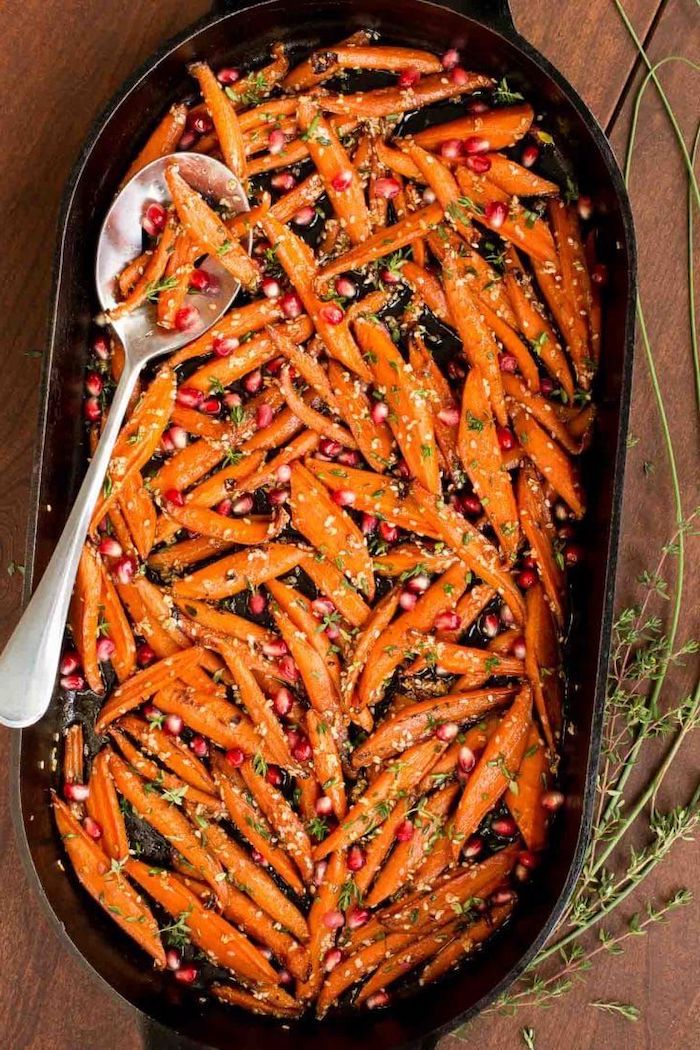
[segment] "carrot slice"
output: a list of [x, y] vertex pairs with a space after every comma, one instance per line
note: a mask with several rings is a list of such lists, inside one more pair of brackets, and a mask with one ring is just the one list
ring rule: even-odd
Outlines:
[[529, 686], [524, 685], [490, 741], [471, 775], [460, 799], [454, 819], [452, 841], [453, 858], [457, 860], [465, 841], [475, 832], [483, 818], [512, 784], [525, 752], [531, 721], [532, 694]]
[[357, 995], [356, 1002], [358, 1006], [366, 1003], [371, 995], [400, 979], [427, 960], [432, 958], [452, 939], [458, 927], [455, 920], [451, 925], [437, 931], [428, 933], [420, 939], [413, 941], [380, 965], [373, 975], [363, 986]]
[[385, 960], [391, 958], [395, 952], [403, 948], [415, 939], [412, 934], [389, 934], [385, 938], [362, 949], [346, 961], [340, 963], [326, 978], [318, 997], [316, 1007], [317, 1017], [321, 1018], [345, 991], [370, 973]]
[[[361, 244], [354, 247], [323, 267], [318, 276], [324, 282], [331, 277], [343, 272], [360, 268], [380, 258], [393, 254], [423, 235], [443, 219], [443, 208], [436, 202], [414, 212], [388, 228], [379, 230]], [[361, 375], [365, 378], [369, 378], [365, 370]], [[352, 367], [348, 362], [346, 367]]]
[[554, 404], [539, 394], [528, 389], [516, 375], [503, 374], [503, 385], [507, 398], [511, 398], [535, 418], [566, 451], [574, 455], [578, 454], [581, 450], [580, 444], [573, 439], [567, 426], [558, 416]]
[[143, 482], [140, 472], [136, 471], [129, 475], [122, 487], [119, 499], [119, 507], [128, 526], [138, 553], [143, 560], [147, 558], [154, 543], [156, 530], [156, 510], [152, 500]]
[[109, 768], [110, 753], [109, 749], [103, 749], [95, 758], [92, 764], [90, 779], [90, 793], [86, 802], [87, 812], [102, 830], [101, 845], [107, 855], [117, 861], [121, 861], [129, 855], [129, 843], [123, 816], [114, 784]]
[[56, 823], [72, 865], [79, 880], [90, 895], [136, 943], [153, 957], [158, 967], [165, 968], [165, 953], [159, 937], [158, 926], [150, 910], [139, 895], [120, 872], [111, 870], [107, 856], [87, 834], [71, 813], [69, 807], [54, 795], [51, 800]]
[[84, 782], [84, 735], [81, 723], [74, 723], [65, 732], [63, 743], [63, 755], [62, 770], [64, 782], [70, 784]]
[[278, 84], [282, 82], [287, 74], [289, 66], [284, 43], [278, 43], [271, 46], [272, 61], [261, 69], [244, 76], [234, 84], [227, 87], [226, 92], [229, 98], [237, 105], [244, 107], [251, 105], [256, 105], [272, 91]]
[[527, 616], [525, 630], [526, 655], [525, 662], [527, 672], [533, 692], [536, 710], [549, 748], [554, 755], [556, 742], [561, 735], [563, 692], [560, 651], [554, 621], [541, 584], [537, 583], [526, 595]]
[[165, 271], [176, 237], [176, 223], [170, 215], [154, 251], [150, 254], [141, 275], [131, 288], [126, 298], [121, 301], [109, 311], [108, 316], [113, 321], [120, 318], [143, 305], [156, 288]]
[[478, 135], [487, 139], [492, 150], [499, 150], [515, 145], [527, 132], [531, 126], [534, 118], [534, 111], [530, 105], [524, 104], [493, 109], [481, 114], [464, 116], [457, 119], [429, 127], [415, 135], [415, 141], [426, 150], [435, 151], [447, 139], [462, 139]]
[[322, 881], [314, 897], [308, 916], [308, 923], [310, 935], [309, 946], [309, 954], [311, 961], [310, 971], [307, 979], [299, 984], [297, 990], [297, 997], [303, 1001], [310, 1001], [316, 997], [323, 981], [325, 971], [323, 964], [326, 953], [334, 944], [336, 937], [336, 930], [328, 928], [323, 918], [329, 913], [337, 910], [341, 891], [346, 875], [346, 861], [343, 851], [337, 851], [330, 858]]
[[[585, 249], [582, 240], [578, 212], [574, 205], [566, 205], [558, 199], [550, 202], [549, 214], [558, 250], [563, 288], [574, 308], [577, 331], [580, 327], [580, 319], [583, 319], [590, 333], [591, 327], [591, 314], [593, 305], [592, 286], [587, 263]], [[589, 344], [585, 366], [592, 371], [595, 362], [589, 360], [592, 351]]]
[[187, 114], [187, 106], [181, 103], [172, 106], [151, 135], [142, 149], [127, 171], [122, 181], [122, 186], [152, 161], [170, 154], [174, 152], [185, 129]]
[[357, 447], [373, 469], [383, 473], [391, 463], [393, 458], [393, 442], [390, 430], [384, 422], [375, 423], [371, 417], [371, 402], [362, 384], [336, 362], [330, 361], [328, 367], [328, 375], [342, 415], [353, 435]]
[[566, 609], [566, 583], [563, 567], [557, 560], [556, 551], [557, 534], [544, 493], [534, 470], [529, 464], [520, 472], [517, 483], [517, 499], [522, 529], [529, 543], [547, 596], [555, 612], [560, 627], [564, 624]]
[[318, 554], [305, 556], [300, 563], [301, 567], [319, 590], [333, 601], [338, 611], [352, 626], [357, 627], [363, 624], [370, 614], [370, 609], [359, 594], [335, 564]]
[[268, 986], [258, 987], [254, 994], [237, 987], [213, 983], [209, 990], [216, 998], [223, 1002], [236, 1007], [240, 1007], [253, 1013], [272, 1017], [288, 1019], [296, 1018], [301, 1013], [301, 1006], [290, 996], [281, 989]]
[[398, 607], [401, 591], [398, 587], [393, 589], [374, 607], [370, 616], [354, 639], [352, 650], [346, 660], [340, 686], [342, 699], [347, 711], [353, 702], [353, 694], [359, 678], [376, 643], [388, 626]]
[[520, 408], [514, 408], [512, 415], [514, 430], [526, 454], [558, 494], [568, 505], [578, 519], [586, 512], [578, 472], [568, 456], [558, 446], [553, 443], [549, 436], [539, 425], [532, 416]]
[[563, 281], [562, 274], [557, 260], [535, 261], [533, 267], [536, 279], [548, 307], [564, 339], [580, 386], [584, 389], [590, 388], [594, 363], [590, 355], [591, 351], [588, 342], [588, 332], [585, 318], [579, 315], [575, 304], [569, 296], [568, 290]]
[[475, 949], [498, 930], [506, 921], [514, 909], [514, 901], [499, 905], [491, 909], [487, 917], [478, 919], [446, 944], [432, 959], [422, 972], [420, 980], [421, 985], [433, 982], [454, 967], [463, 959], [471, 954]]
[[260, 548], [238, 552], [184, 577], [173, 585], [174, 598], [200, 598], [215, 600], [237, 594], [249, 587], [255, 587], [269, 579], [282, 575], [294, 568], [305, 555], [305, 551], [296, 545], [272, 543]]
[[157, 310], [157, 322], [162, 328], [173, 329], [175, 322], [175, 315], [182, 305], [190, 288], [195, 261], [202, 252], [183, 228], [179, 227], [172, 252], [166, 266], [164, 286], [158, 297]]
[[104, 691], [104, 687], [96, 650], [100, 617], [100, 599], [102, 591], [102, 583], [100, 561], [96, 550], [87, 542], [83, 548], [79, 562], [74, 591], [69, 615], [73, 639], [80, 656], [85, 678], [91, 689], [101, 695]]
[[491, 165], [487, 173], [487, 180], [509, 195], [518, 197], [555, 195], [559, 193], [559, 186], [555, 183], [541, 177], [531, 170], [520, 165], [511, 158], [497, 152], [490, 152], [485, 155]]
[[195, 76], [200, 86], [207, 110], [213, 121], [223, 157], [225, 163], [238, 178], [245, 179], [246, 169], [245, 152], [242, 133], [234, 107], [208, 65], [203, 62], [197, 62], [189, 66], [189, 72]]
[[354, 115], [363, 119], [384, 117], [415, 110], [439, 101], [491, 87], [494, 83], [488, 76], [476, 73], [469, 73], [464, 81], [459, 83], [445, 76], [443, 72], [422, 77], [415, 85], [408, 88], [388, 87], [375, 90], [342, 95], [328, 95], [321, 97], [324, 110], [343, 115]]
[[314, 869], [311, 843], [302, 823], [294, 810], [284, 797], [265, 777], [257, 772], [255, 766], [250, 760], [246, 760], [241, 767], [241, 775], [253, 798], [279, 837], [287, 852], [291, 857], [299, 870], [304, 881], [308, 884], [312, 880]]
[[542, 798], [548, 788], [548, 784], [551, 777], [546, 749], [534, 724], [530, 729], [526, 749], [517, 774], [517, 792], [510, 789], [506, 792], [505, 801], [516, 822], [528, 849], [535, 852], [544, 849], [547, 837], [547, 812], [542, 803]]
[[147, 722], [132, 715], [125, 715], [118, 724], [131, 735], [142, 747], [146, 752], [156, 757], [179, 778], [197, 789], [209, 794], [215, 793], [215, 784], [203, 763], [195, 757], [190, 748], [176, 737], [166, 733], [154, 722]]
[[267, 581], [266, 586], [272, 597], [289, 619], [304, 635], [306, 639], [324, 661], [327, 673], [336, 689], [339, 689], [341, 674], [341, 663], [333, 643], [323, 628], [325, 621], [319, 622], [318, 617], [314, 615], [309, 599], [298, 590], [280, 581]]

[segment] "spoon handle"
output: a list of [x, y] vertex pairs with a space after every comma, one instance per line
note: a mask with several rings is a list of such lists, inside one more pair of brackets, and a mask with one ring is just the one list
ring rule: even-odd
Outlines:
[[61, 653], [69, 604], [79, 561], [89, 523], [139, 371], [126, 355], [125, 366], [114, 394], [105, 426], [62, 534], [42, 578], [0, 658], [0, 723], [12, 728], [22, 728], [36, 723], [47, 710], [53, 693], [57, 668]]

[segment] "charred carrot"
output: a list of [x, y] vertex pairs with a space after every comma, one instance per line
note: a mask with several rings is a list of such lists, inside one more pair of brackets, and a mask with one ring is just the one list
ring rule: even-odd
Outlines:
[[305, 554], [303, 549], [295, 545], [270, 543], [266, 546], [233, 554], [179, 580], [173, 585], [173, 595], [177, 598], [198, 598], [214, 600], [234, 595], [249, 587], [254, 587], [269, 579], [288, 572], [298, 564]]
[[455, 966], [463, 959], [468, 956], [484, 941], [506, 922], [513, 910], [515, 901], [494, 906], [486, 917], [478, 919], [446, 944], [432, 959], [422, 972], [420, 981], [422, 985], [436, 980]]
[[242, 133], [234, 107], [209, 66], [201, 61], [190, 65], [189, 70], [197, 79], [208, 111], [214, 123], [224, 161], [233, 173], [240, 179], [244, 179], [246, 172], [245, 152]]
[[364, 119], [384, 117], [418, 109], [442, 100], [469, 93], [492, 86], [491, 78], [481, 74], [470, 73], [461, 81], [452, 79], [443, 72], [422, 77], [415, 85], [404, 89], [391, 87], [353, 94], [324, 96], [322, 105], [325, 110], [342, 115], [353, 115]]
[[97, 656], [97, 644], [100, 616], [100, 601], [102, 590], [102, 582], [99, 558], [95, 549], [87, 542], [81, 553], [70, 612], [70, 622], [73, 639], [80, 656], [86, 681], [93, 691], [100, 694], [105, 690]]
[[576, 517], [582, 517], [585, 512], [581, 487], [578, 472], [568, 456], [555, 444], [530, 414], [518, 407], [512, 411], [513, 426], [516, 434], [527, 455], [562, 499], [568, 504]]
[[537, 852], [545, 847], [547, 834], [547, 811], [542, 804], [542, 798], [547, 790], [550, 777], [549, 763], [546, 750], [537, 730], [533, 724], [530, 729], [525, 752], [518, 770], [517, 783], [517, 793], [510, 789], [506, 792], [505, 801], [516, 822], [528, 849]]
[[[443, 211], [441, 205], [436, 202], [418, 210], [392, 226], [378, 231], [368, 238], [361, 244], [340, 255], [337, 259], [323, 267], [318, 276], [322, 282], [345, 271], [358, 269], [378, 259], [393, 254], [427, 232], [443, 219]], [[364, 378], [369, 378], [365, 371]]]
[[534, 111], [529, 104], [493, 109], [481, 114], [461, 117], [455, 120], [432, 126], [416, 134], [415, 141], [427, 150], [434, 151], [445, 141], [451, 139], [463, 139], [475, 136], [486, 138], [492, 150], [499, 150], [512, 146], [528, 132], [534, 118]]

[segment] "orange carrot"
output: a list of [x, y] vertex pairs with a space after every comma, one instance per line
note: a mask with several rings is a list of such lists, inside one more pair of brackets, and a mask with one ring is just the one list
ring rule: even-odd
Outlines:
[[309, 951], [311, 962], [310, 972], [307, 980], [299, 984], [296, 996], [303, 1001], [309, 1001], [316, 997], [323, 981], [324, 975], [323, 962], [326, 954], [335, 942], [336, 931], [328, 927], [324, 921], [326, 914], [337, 910], [341, 889], [346, 877], [346, 863], [343, 851], [337, 851], [330, 858], [322, 881], [315, 895], [309, 911], [308, 920], [310, 934]]
[[505, 796], [505, 801], [516, 822], [528, 849], [537, 852], [545, 847], [547, 834], [547, 812], [542, 803], [542, 798], [547, 789], [550, 776], [546, 749], [534, 725], [530, 728], [526, 749], [517, 774], [517, 793], [509, 788]]
[[245, 152], [242, 133], [234, 107], [208, 65], [203, 62], [196, 62], [189, 67], [189, 71], [197, 78], [208, 111], [213, 121], [224, 161], [233, 173], [240, 179], [244, 179], [246, 174]]
[[91, 544], [85, 543], [80, 558], [73, 597], [71, 602], [70, 621], [73, 639], [80, 656], [85, 678], [91, 689], [100, 695], [104, 689], [96, 648], [99, 628], [102, 583], [99, 557]]
[[122, 186], [148, 164], [155, 160], [174, 152], [185, 129], [187, 114], [187, 106], [180, 103], [171, 107], [149, 138], [140, 152], [127, 171], [122, 181]]
[[370, 609], [359, 594], [352, 586], [335, 564], [320, 555], [306, 555], [300, 563], [304, 571], [308, 575], [319, 590], [333, 601], [340, 614], [354, 627], [362, 625], [370, 614]]
[[577, 517], [582, 517], [585, 512], [581, 487], [578, 472], [568, 456], [553, 442], [532, 416], [520, 408], [514, 408], [512, 412], [513, 428], [526, 454], [558, 494], [568, 505]]
[[446, 76], [444, 72], [425, 76], [410, 88], [389, 87], [352, 94], [323, 96], [322, 103], [324, 110], [343, 115], [353, 115], [364, 119], [385, 117], [420, 108], [442, 100], [473, 92], [493, 85], [491, 79], [484, 75], [470, 72], [464, 82], [458, 82]]
[[136, 674], [125, 683], [117, 688], [100, 711], [95, 727], [97, 733], [103, 733], [109, 724], [148, 699], [159, 689], [169, 682], [175, 681], [183, 669], [195, 665], [202, 651], [192, 648], [174, 654], [163, 659]]
[[566, 610], [566, 587], [563, 569], [556, 557], [555, 548], [558, 538], [547, 501], [535, 471], [528, 465], [520, 472], [517, 483], [517, 501], [523, 532], [529, 543], [546, 593], [557, 617], [559, 625], [563, 626]]
[[116, 861], [123, 861], [129, 854], [129, 844], [123, 815], [120, 809], [118, 797], [109, 768], [110, 749], [102, 749], [92, 763], [89, 785], [91, 790], [86, 803], [87, 812], [99, 826], [102, 832], [100, 843], [105, 852]]
[[415, 137], [415, 141], [426, 150], [435, 151], [445, 141], [453, 138], [462, 139], [474, 136], [483, 137], [487, 139], [492, 150], [499, 150], [512, 146], [528, 132], [534, 118], [534, 111], [530, 105], [524, 103], [516, 106], [493, 109], [483, 114], [460, 117], [455, 120], [432, 126], [418, 133]]
[[432, 959], [422, 972], [420, 980], [421, 986], [436, 980], [455, 966], [464, 958], [470, 955], [474, 950], [506, 922], [513, 910], [514, 900], [506, 904], [494, 906], [485, 918], [478, 919], [446, 944]]
[[249, 587], [253, 587], [289, 571], [297, 565], [306, 552], [301, 548], [293, 545], [272, 543], [263, 547], [239, 552], [222, 559], [177, 581], [173, 587], [173, 595], [177, 598], [199, 598], [214, 600], [237, 594]]
[[314, 870], [311, 843], [301, 821], [287, 800], [258, 770], [256, 765], [248, 758], [241, 767], [241, 773], [244, 781], [253, 798], [275, 831], [299, 870], [304, 881], [308, 884], [312, 879]]
[[356, 445], [373, 469], [383, 473], [391, 463], [393, 456], [393, 443], [390, 428], [383, 422], [375, 423], [371, 418], [371, 402], [362, 384], [336, 362], [330, 361], [328, 367], [328, 375], [335, 396], [339, 404], [342, 415], [353, 435]]
[[[427, 232], [441, 221], [443, 214], [442, 206], [437, 202], [422, 208], [386, 229], [380, 229], [361, 244], [351, 249], [323, 267], [318, 276], [323, 281], [345, 271], [357, 269], [380, 258], [393, 254]], [[368, 378], [366, 371], [363, 377]]]
[[526, 656], [525, 665], [533, 692], [535, 706], [548, 745], [553, 754], [561, 732], [563, 693], [560, 651], [554, 622], [542, 585], [538, 583], [527, 592], [526, 599], [527, 617], [525, 631]]

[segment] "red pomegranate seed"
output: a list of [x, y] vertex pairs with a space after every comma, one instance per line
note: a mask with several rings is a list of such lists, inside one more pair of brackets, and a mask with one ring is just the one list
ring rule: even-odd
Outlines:
[[417, 595], [407, 590], [403, 590], [399, 599], [399, 604], [402, 609], [406, 611], [409, 611], [415, 608], [418, 599]]
[[260, 615], [265, 612], [267, 605], [267, 601], [264, 595], [258, 592], [254, 592], [250, 596], [247, 603], [249, 612], [253, 615]]
[[281, 986], [288, 986], [293, 983], [294, 978], [288, 969], [283, 968], [278, 971], [278, 979]]
[[215, 512], [223, 516], [230, 516], [232, 511], [232, 502], [229, 498], [225, 498], [218, 503], [215, 508]]
[[481, 136], [470, 136], [463, 141], [464, 150], [469, 155], [479, 154], [487, 152], [490, 150], [490, 142], [485, 138]]
[[395, 833], [395, 839], [400, 842], [406, 842], [412, 839], [414, 832], [414, 825], [410, 820], [405, 819], [397, 826]]
[[94, 397], [99, 397], [104, 387], [103, 380], [99, 374], [92, 372], [87, 375], [85, 384], [88, 394]]
[[491, 828], [494, 833], [502, 837], [513, 837], [517, 832], [517, 825], [512, 817], [501, 817], [492, 821]]
[[491, 902], [495, 905], [501, 905], [509, 903], [515, 899], [516, 895], [513, 890], [507, 888], [503, 888], [494, 892], [491, 897]]
[[549, 377], [542, 377], [540, 381], [540, 390], [543, 395], [548, 396], [552, 394], [556, 388], [554, 381]]
[[388, 285], [396, 285], [401, 283], [401, 276], [397, 271], [387, 268], [383, 268], [379, 275], [382, 282]]
[[455, 739], [459, 732], [459, 726], [453, 722], [441, 724], [436, 731], [436, 737], [442, 742], [446, 742], [448, 743]]
[[344, 319], [344, 312], [339, 305], [331, 303], [326, 303], [319, 311], [319, 317], [327, 323], [333, 326], [339, 325]]
[[527, 555], [523, 557], [521, 562], [522, 568], [527, 568], [532, 569], [536, 568], [537, 563], [531, 555]]
[[290, 498], [290, 492], [289, 488], [283, 487], [279, 487], [268, 491], [268, 500], [271, 505], [278, 506], [284, 504]]
[[83, 802], [89, 797], [90, 789], [88, 784], [76, 783], [65, 783], [63, 789], [63, 795], [68, 801], [79, 802]]
[[526, 646], [524, 637], [520, 636], [514, 640], [511, 647], [511, 652], [516, 659], [524, 660], [526, 655]]
[[537, 580], [537, 576], [536, 572], [529, 568], [523, 570], [518, 574], [517, 579], [518, 585], [523, 589], [528, 589], [534, 585]]
[[375, 180], [373, 187], [374, 196], [387, 200], [392, 199], [398, 195], [401, 190], [401, 186], [397, 179], [390, 177], [381, 177]]
[[581, 561], [583, 557], [583, 548], [577, 544], [567, 544], [564, 550], [564, 557], [566, 565], [572, 567], [578, 565]]
[[417, 595], [425, 593], [430, 586], [430, 577], [424, 574], [420, 574], [407, 581], [406, 588], [411, 592]]
[[282, 657], [288, 654], [288, 648], [286, 643], [281, 639], [276, 639], [262, 644], [262, 651], [265, 656], [271, 659]]
[[107, 662], [112, 656], [116, 649], [115, 643], [109, 637], [101, 637], [96, 644], [96, 655], [99, 663]]
[[303, 311], [303, 305], [298, 295], [293, 292], [288, 292], [281, 297], [279, 305], [284, 316], [289, 319], [294, 319], [299, 317]]
[[317, 815], [322, 816], [329, 816], [333, 811], [333, 807], [332, 800], [327, 795], [322, 795], [316, 800], [314, 809]]
[[438, 419], [447, 426], [458, 426], [460, 415], [458, 408], [449, 408], [447, 409], [443, 409], [438, 412]]
[[306, 762], [310, 760], [312, 756], [312, 750], [311, 745], [307, 738], [303, 737], [294, 745], [292, 752], [293, 757], [299, 762]]
[[185, 448], [188, 443], [188, 438], [187, 431], [181, 426], [174, 424], [167, 431], [168, 436], [174, 448], [180, 450]]
[[311, 604], [311, 607], [315, 615], [320, 618], [327, 616], [331, 616], [336, 610], [335, 604], [329, 599], [325, 597], [320, 597], [313, 600]]
[[279, 191], [290, 192], [296, 185], [296, 179], [290, 172], [282, 172], [274, 175], [271, 180], [271, 184], [273, 188]]
[[282, 686], [275, 694], [273, 701], [274, 709], [278, 716], [282, 717], [286, 717], [292, 710], [294, 702], [293, 694], [286, 688]]
[[379, 534], [383, 540], [389, 543], [396, 541], [399, 534], [399, 528], [385, 521], [379, 521]]
[[254, 505], [253, 496], [246, 494], [233, 501], [231, 507], [232, 513], [238, 516], [243, 516], [249, 514], [252, 510]]
[[314, 208], [310, 206], [305, 206], [298, 210], [293, 217], [293, 221], [296, 225], [304, 227], [310, 225], [314, 220], [316, 213]]
[[539, 148], [533, 144], [529, 144], [524, 147], [521, 156], [521, 162], [523, 166], [529, 169], [535, 165], [539, 157]]
[[365, 852], [361, 846], [354, 844], [349, 850], [347, 854], [346, 863], [348, 870], [355, 872], [361, 870], [364, 866], [366, 862]]
[[84, 414], [86, 419], [90, 422], [97, 422], [101, 417], [101, 410], [99, 402], [96, 397], [90, 397], [85, 400], [84, 405]]
[[339, 929], [343, 927], [345, 923], [345, 918], [343, 914], [340, 910], [329, 910], [323, 915], [322, 920], [323, 924], [329, 929]]
[[217, 357], [226, 358], [238, 348], [240, 344], [239, 340], [235, 337], [225, 337], [218, 334], [213, 341], [213, 351]]
[[59, 671], [62, 676], [67, 676], [75, 673], [80, 665], [78, 653], [72, 650], [69, 650], [64, 653], [59, 666]]
[[500, 628], [500, 621], [498, 616], [494, 613], [488, 613], [481, 618], [480, 627], [483, 634], [488, 638], [494, 638], [499, 634]]
[[356, 500], [356, 495], [351, 489], [338, 489], [332, 493], [331, 497], [334, 503], [341, 507], [352, 506]]
[[353, 179], [353, 173], [351, 169], [346, 169], [339, 172], [332, 178], [331, 183], [332, 188], [337, 192], [341, 193], [348, 189], [352, 183]]
[[398, 79], [398, 86], [401, 88], [408, 88], [412, 87], [419, 82], [421, 78], [421, 74], [419, 70], [411, 67], [401, 72], [401, 73]]
[[157, 202], [152, 202], [145, 209], [142, 219], [142, 227], [150, 237], [155, 237], [164, 230], [167, 220], [167, 210], [163, 205]]
[[208, 113], [201, 111], [200, 112], [190, 113], [187, 120], [187, 127], [199, 135], [203, 135], [207, 134], [213, 130], [213, 123]]
[[275, 787], [281, 786], [283, 779], [281, 771], [276, 765], [269, 765], [265, 774], [266, 781], [271, 785]]
[[136, 654], [137, 664], [141, 667], [147, 666], [155, 660], [156, 656], [155, 652], [149, 644], [144, 642], [137, 647]]
[[245, 755], [241, 748], [237, 747], [228, 749], [225, 753], [225, 759], [228, 764], [235, 768], [237, 768], [241, 766], [245, 760]]
[[163, 723], [163, 728], [166, 733], [174, 737], [178, 737], [181, 733], [184, 727], [183, 719], [178, 714], [167, 714]]
[[358, 929], [366, 924], [369, 918], [369, 910], [357, 906], [353, 906], [347, 913], [346, 917], [347, 923], [349, 929]]
[[502, 451], [510, 451], [514, 448], [516, 443], [515, 438], [512, 432], [508, 427], [498, 426], [496, 428], [499, 445]]
[[329, 973], [332, 972], [343, 959], [343, 953], [338, 947], [332, 947], [324, 954], [323, 964], [325, 972]]
[[434, 203], [437, 198], [435, 193], [430, 187], [426, 187], [422, 194], [422, 199], [425, 204], [430, 204]]
[[378, 520], [375, 516], [363, 512], [361, 522], [361, 529], [364, 535], [369, 535], [377, 529]]
[[192, 131], [186, 130], [181, 137], [178, 144], [178, 148], [181, 150], [190, 150], [196, 141], [197, 135]]
[[490, 170], [492, 166], [492, 162], [490, 158], [477, 153], [466, 157], [466, 166], [472, 171], [477, 174], [484, 174]]
[[89, 816], [85, 816], [82, 822], [83, 828], [91, 839], [98, 840], [102, 837], [103, 831], [102, 827], [99, 823]]
[[534, 852], [527, 850], [519, 852], [517, 859], [519, 864], [520, 864], [525, 868], [531, 870], [537, 867], [538, 863], [538, 857]]
[[284, 149], [286, 145], [286, 137], [284, 133], [281, 129], [277, 128], [272, 130], [268, 138], [268, 149], [270, 154], [275, 155], [281, 153]]
[[451, 71], [450, 78], [453, 83], [459, 86], [463, 86], [468, 82], [469, 76], [466, 70], [458, 66], [454, 66]]
[[166, 965], [169, 970], [176, 971], [180, 969], [182, 959], [181, 952], [175, 948], [170, 948], [165, 952]]
[[251, 856], [254, 862], [264, 867], [267, 867], [267, 863], [264, 857], [256, 848], [251, 851]]
[[461, 156], [463, 152], [463, 146], [461, 141], [457, 139], [449, 139], [441, 143], [439, 152], [442, 157], [448, 159], [455, 159]]
[[483, 839], [480, 837], [475, 835], [468, 839], [463, 848], [462, 853], [465, 859], [473, 859], [480, 855], [483, 850], [485, 845]]
[[239, 80], [241, 75], [239, 70], [237, 68], [229, 67], [223, 67], [216, 74], [219, 82], [225, 86], [234, 84]]
[[594, 265], [591, 272], [591, 280], [597, 285], [602, 287], [608, 283], [608, 269], [604, 264], [600, 263]]
[[278, 280], [270, 277], [265, 277], [261, 283], [260, 287], [262, 292], [267, 298], [272, 299], [278, 298], [281, 294], [281, 288]]
[[176, 489], [168, 489], [164, 494], [164, 499], [168, 502], [175, 506], [182, 507], [185, 503], [184, 495]]
[[460, 59], [460, 55], [458, 50], [451, 48], [444, 53], [441, 58], [441, 63], [444, 69], [451, 70], [455, 68], [459, 63]]
[[327, 869], [327, 860], [321, 860], [314, 865], [313, 882], [317, 887], [323, 884]]
[[174, 972], [174, 976], [177, 981], [184, 984], [191, 984], [195, 982], [198, 975], [198, 971], [196, 967], [191, 965], [181, 966], [182, 967]]
[[182, 332], [187, 332], [192, 330], [200, 324], [200, 313], [198, 309], [191, 305], [185, 305], [176, 312], [174, 319], [174, 326], [177, 331]]
[[287, 655], [278, 660], [277, 665], [278, 674], [286, 681], [293, 685], [298, 680], [299, 674], [293, 658], [289, 655]]
[[367, 998], [366, 1002], [368, 1009], [377, 1009], [386, 1006], [390, 1001], [388, 993], [383, 990], [377, 991], [379, 992], [374, 993]]
[[93, 352], [100, 360], [105, 361], [109, 359], [111, 352], [108, 337], [103, 333], [98, 333], [93, 338], [91, 346]]
[[541, 803], [544, 808], [551, 812], [555, 812], [564, 804], [565, 796], [560, 791], [554, 790], [543, 793], [541, 800]]
[[274, 415], [272, 407], [268, 404], [261, 404], [256, 411], [256, 425], [258, 429], [263, 429], [271, 424]]
[[489, 201], [485, 208], [484, 216], [486, 221], [493, 229], [497, 229], [501, 228], [508, 217], [508, 207], [504, 202], [498, 201]]
[[455, 611], [444, 611], [436, 616], [433, 627], [437, 632], [448, 631], [455, 631], [460, 628], [461, 622], [460, 616]]
[[263, 376], [260, 369], [258, 369], [248, 374], [243, 381], [243, 386], [246, 392], [253, 394], [259, 392], [263, 384]]
[[592, 216], [594, 208], [592, 198], [586, 195], [582, 195], [578, 197], [577, 208], [580, 218], [584, 221], [588, 221]]
[[121, 557], [123, 550], [117, 540], [112, 537], [104, 537], [100, 542], [98, 546], [98, 550], [101, 555], [108, 557], [117, 558]]
[[480, 115], [490, 110], [490, 106], [485, 101], [478, 99], [470, 101], [467, 105], [467, 112], [472, 115]]
[[512, 354], [506, 353], [501, 353], [499, 357], [499, 366], [501, 371], [505, 373], [512, 374], [516, 373], [518, 369], [518, 363], [516, 358]]
[[482, 511], [482, 506], [481, 502], [477, 496], [473, 494], [469, 495], [463, 495], [460, 499], [461, 507], [464, 513], [473, 516], [479, 515]]
[[338, 295], [344, 298], [354, 298], [357, 293], [357, 289], [355, 283], [347, 277], [341, 276], [335, 280], [335, 289]]
[[206, 739], [200, 735], [195, 735], [190, 741], [189, 746], [195, 756], [200, 759], [206, 758], [209, 752], [209, 747]]
[[511, 610], [507, 604], [503, 604], [500, 610], [500, 614], [501, 620], [505, 625], [509, 626], [513, 624], [515, 619], [513, 614]]
[[283, 483], [286, 483], [290, 481], [292, 473], [290, 464], [280, 464], [280, 465], [276, 470], [275, 475], [277, 480]]
[[463, 745], [460, 749], [458, 756], [458, 765], [460, 770], [464, 773], [469, 773], [474, 767], [476, 763], [476, 758], [473, 750], [466, 745]]
[[118, 560], [114, 567], [114, 572], [119, 583], [126, 584], [130, 583], [136, 571], [136, 565], [134, 559], [130, 556], [125, 556]]
[[197, 408], [204, 399], [204, 394], [196, 388], [184, 386], [179, 388], [177, 392], [176, 399], [177, 403], [184, 407], [191, 408]]
[[342, 447], [339, 442], [323, 436], [319, 443], [319, 451], [324, 456], [331, 459], [337, 457], [342, 450]]

